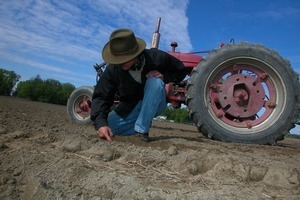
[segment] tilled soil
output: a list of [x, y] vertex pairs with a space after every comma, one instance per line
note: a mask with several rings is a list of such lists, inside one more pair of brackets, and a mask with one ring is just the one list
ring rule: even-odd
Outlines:
[[107, 142], [97, 137], [92, 125], [82, 125], [72, 124], [68, 119], [65, 106], [34, 102], [16, 98], [0, 96], [0, 199], [95, 199], [152, 199], [156, 200], [167, 199], [185, 199], [189, 200], [198, 199], [241, 199], [246, 200], [251, 199], [285, 199], [300, 200], [300, 140], [289, 138], [279, 142], [277, 146], [225, 143], [207, 139], [200, 134], [194, 126], [173, 123], [154, 121], [150, 130], [151, 142], [147, 143], [143, 142], [137, 136], [119, 137], [115, 136], [113, 142]]

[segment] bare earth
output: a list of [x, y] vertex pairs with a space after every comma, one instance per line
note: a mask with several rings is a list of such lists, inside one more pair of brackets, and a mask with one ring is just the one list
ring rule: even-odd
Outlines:
[[150, 133], [152, 141], [148, 143], [141, 142], [136, 136], [124, 137], [114, 137], [114, 141], [110, 143], [97, 138], [92, 125], [85, 126], [73, 124], [68, 120], [65, 106], [61, 106], [28, 101], [21, 99], [0, 96], [0, 199], [111, 199], [151, 199], [155, 200], [168, 199], [172, 200], [183, 199], [191, 200], [196, 199], [244, 199], [255, 199], [259, 200], [268, 199], [300, 199], [300, 140], [288, 138], [275, 146], [225, 143], [210, 140], [203, 137], [194, 126], [154, 121]]

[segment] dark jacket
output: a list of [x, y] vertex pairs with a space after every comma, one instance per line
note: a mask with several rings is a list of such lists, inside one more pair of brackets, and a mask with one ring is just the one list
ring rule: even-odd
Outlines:
[[139, 101], [143, 99], [143, 92], [146, 80], [146, 75], [149, 71], [156, 70], [162, 74], [164, 83], [174, 82], [178, 83], [184, 79], [187, 74], [184, 66], [181, 61], [165, 52], [159, 50], [147, 49], [143, 51], [145, 58], [145, 64], [142, 71], [142, 84], [134, 80], [128, 71], [123, 70], [120, 65], [109, 65], [100, 78], [94, 90], [91, 108], [91, 120], [94, 121], [94, 125], [96, 130], [103, 126], [108, 126], [107, 117], [114, 100], [114, 94], [118, 91], [120, 98], [119, 105], [115, 108], [115, 112], [120, 116], [124, 118], [132, 111]]

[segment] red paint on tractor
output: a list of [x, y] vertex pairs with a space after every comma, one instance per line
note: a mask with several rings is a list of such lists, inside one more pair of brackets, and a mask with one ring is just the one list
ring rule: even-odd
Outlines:
[[188, 67], [196, 67], [201, 60], [202, 58], [202, 56], [197, 55], [193, 54], [177, 52], [172, 52], [168, 51], [169, 54], [173, 56], [182, 61], [185, 66]]

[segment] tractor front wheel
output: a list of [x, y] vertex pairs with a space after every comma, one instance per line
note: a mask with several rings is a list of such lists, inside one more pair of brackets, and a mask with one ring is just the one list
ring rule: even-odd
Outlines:
[[73, 122], [79, 124], [91, 124], [92, 122], [90, 118], [90, 113], [92, 97], [94, 88], [89, 86], [83, 86], [74, 90], [71, 94], [68, 100], [67, 105], [67, 111], [69, 119]]

